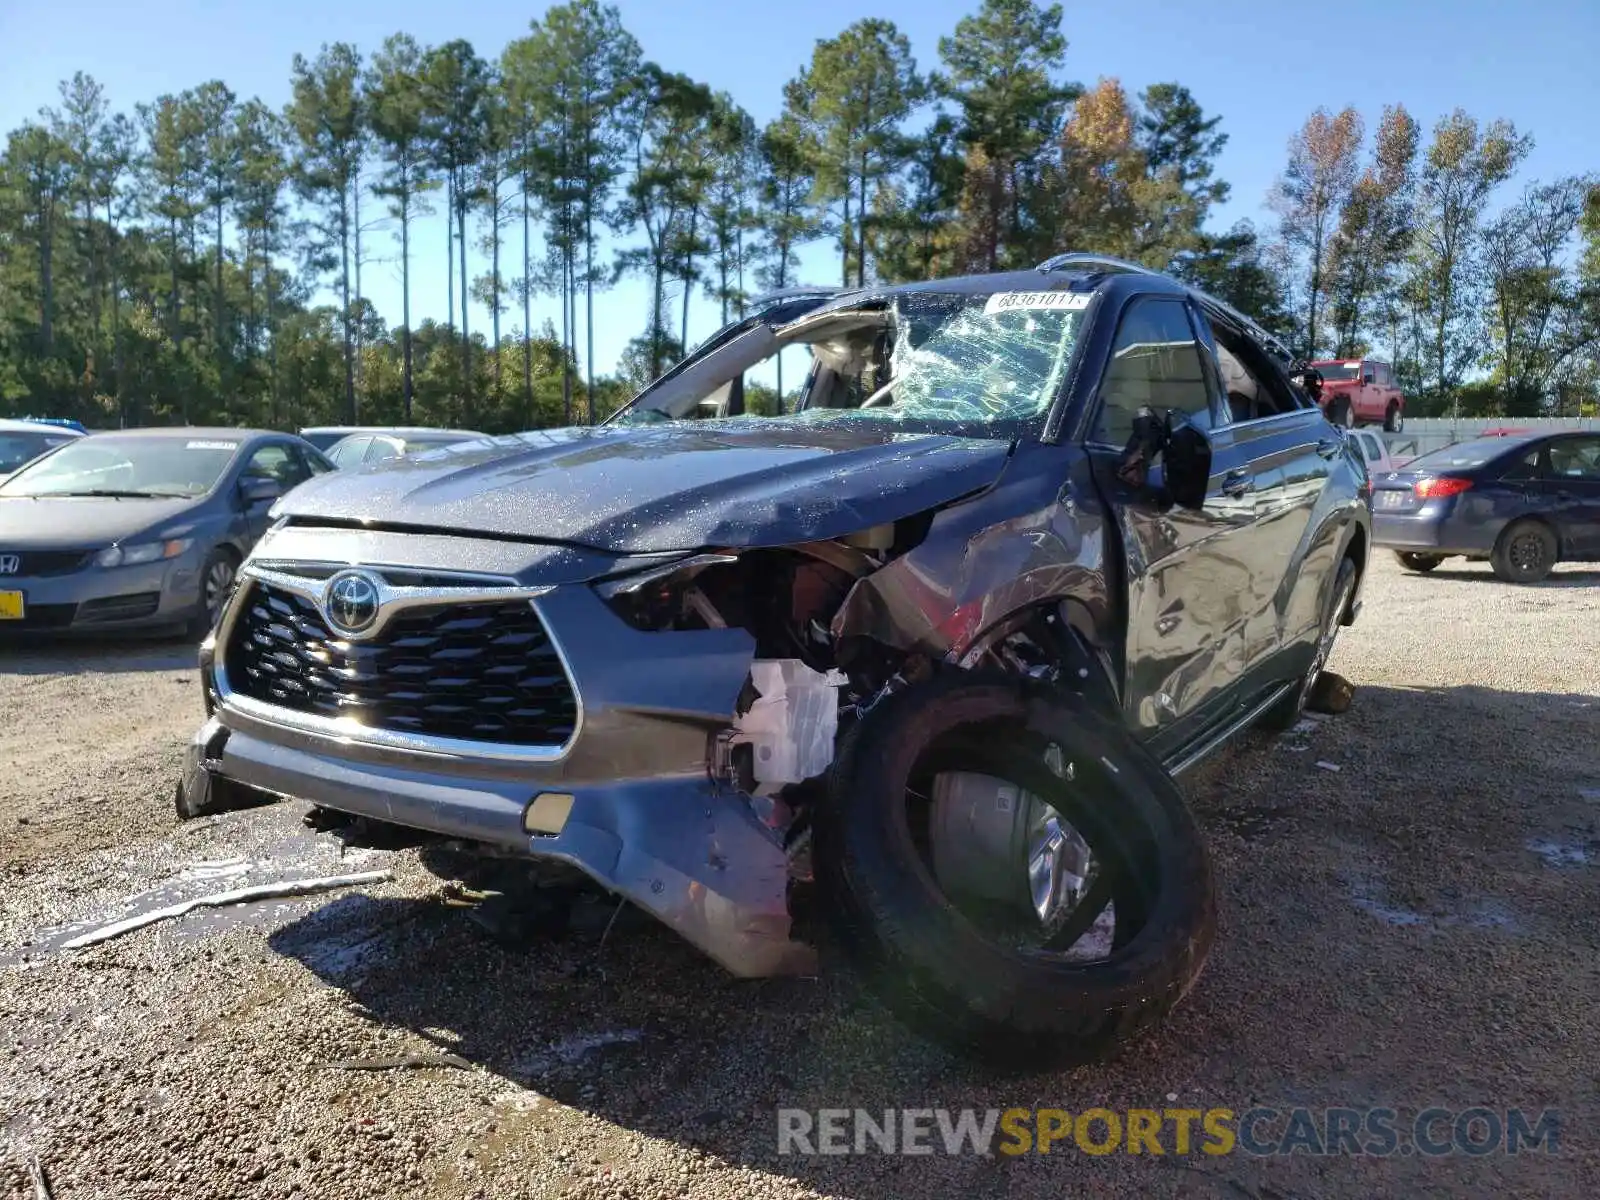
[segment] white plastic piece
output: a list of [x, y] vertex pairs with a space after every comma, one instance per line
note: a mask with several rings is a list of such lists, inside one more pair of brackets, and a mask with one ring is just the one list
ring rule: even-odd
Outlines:
[[371, 872], [271, 883], [191, 898], [163, 908], [147, 912], [91, 930], [60, 944], [63, 950], [79, 949], [124, 935], [158, 922], [182, 916], [196, 908], [225, 906], [267, 899], [293, 897], [393, 879], [393, 873], [389, 869]]
[[822, 774], [834, 757], [838, 718], [838, 688], [849, 682], [844, 674], [834, 669], [824, 673], [813, 670], [799, 659], [755, 660], [751, 667], [751, 680], [759, 695], [749, 711], [735, 722], [735, 744], [748, 744], [752, 747], [753, 773], [759, 792], [766, 792]]

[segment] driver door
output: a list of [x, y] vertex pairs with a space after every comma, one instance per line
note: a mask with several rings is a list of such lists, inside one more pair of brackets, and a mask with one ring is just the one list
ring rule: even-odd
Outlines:
[[[1233, 695], [1245, 665], [1254, 567], [1247, 547], [1257, 515], [1249, 452], [1216, 425], [1220, 394], [1206, 365], [1190, 306], [1177, 297], [1135, 297], [1123, 310], [1098, 393], [1098, 411], [1087, 448], [1093, 461], [1097, 483], [1115, 518], [1122, 548], [1121, 578], [1127, 625], [1123, 679], [1124, 715], [1130, 729], [1162, 757], [1170, 757], [1213, 725]], [[1202, 503], [1184, 508], [1166, 495], [1162, 464], [1155, 465], [1144, 486], [1132, 486], [1117, 471], [1140, 407], [1173, 410], [1210, 440], [1209, 474]]]

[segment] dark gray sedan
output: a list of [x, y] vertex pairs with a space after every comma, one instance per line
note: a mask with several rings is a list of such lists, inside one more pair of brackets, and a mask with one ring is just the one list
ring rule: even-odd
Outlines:
[[1372, 498], [1374, 543], [1394, 550], [1403, 566], [1417, 572], [1431, 571], [1449, 556], [1489, 561], [1497, 578], [1527, 584], [1546, 578], [1558, 561], [1600, 561], [1600, 433], [1575, 432], [1485, 437], [1453, 445], [1412, 460], [1404, 469], [1374, 477]]
[[333, 469], [322, 454], [296, 436], [261, 431], [188, 427], [129, 431], [84, 436], [39, 458], [0, 484], [0, 632], [182, 626], [196, 638], [208, 631], [231, 588], [238, 565], [268, 525], [268, 513], [276, 499], [308, 477]]

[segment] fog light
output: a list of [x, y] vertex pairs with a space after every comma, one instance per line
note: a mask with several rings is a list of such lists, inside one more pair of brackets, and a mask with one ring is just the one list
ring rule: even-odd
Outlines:
[[573, 795], [566, 793], [545, 792], [536, 796], [526, 811], [523, 822], [525, 831], [530, 834], [541, 835], [555, 835], [561, 832], [570, 814], [574, 801]]

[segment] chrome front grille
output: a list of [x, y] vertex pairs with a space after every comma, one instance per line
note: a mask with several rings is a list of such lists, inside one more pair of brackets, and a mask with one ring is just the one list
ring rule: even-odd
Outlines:
[[360, 736], [360, 727], [426, 749], [429, 742], [441, 740], [548, 751], [567, 745], [578, 723], [578, 699], [555, 645], [527, 593], [509, 588], [503, 599], [481, 588], [466, 591], [461, 599], [410, 596], [390, 613], [372, 637], [344, 638], [330, 628], [317, 602], [317, 580], [292, 582], [273, 572], [270, 578], [250, 578], [249, 573], [225, 628], [222, 651], [228, 693], [321, 723], [338, 722], [338, 733]]

